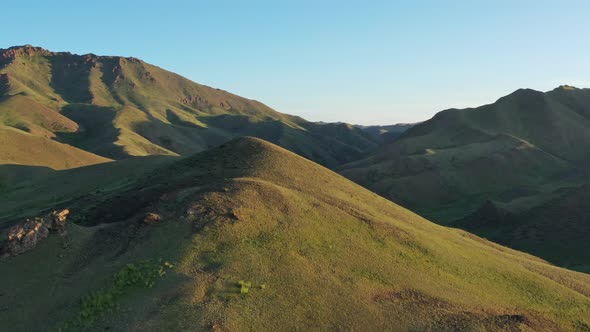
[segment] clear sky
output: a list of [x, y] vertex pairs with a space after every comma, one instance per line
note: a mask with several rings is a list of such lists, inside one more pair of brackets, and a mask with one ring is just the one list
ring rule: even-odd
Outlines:
[[310, 120], [339, 121], [362, 124], [384, 124], [425, 120], [441, 110], [452, 107], [470, 107], [492, 102], [520, 87], [549, 90], [561, 84], [590, 87], [590, 1], [499, 0], [431, 1], [346, 1], [299, 0], [243, 1], [148, 1], [103, 0], [89, 1], [3, 1], [0, 12], [2, 25], [0, 48], [31, 43], [54, 51], [133, 56], [180, 74], [200, 83], [224, 89], [249, 98], [259, 100], [282, 112], [300, 115]]

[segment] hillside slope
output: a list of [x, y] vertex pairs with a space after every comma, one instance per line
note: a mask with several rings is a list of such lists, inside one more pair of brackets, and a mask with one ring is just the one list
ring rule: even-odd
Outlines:
[[[368, 157], [341, 167], [339, 172], [356, 182], [438, 223], [449, 225], [461, 220], [457, 225], [475, 231], [477, 226], [471, 227], [466, 223], [470, 220], [477, 224], [473, 218], [464, 219], [481, 208], [485, 210], [487, 201], [491, 200], [509, 208], [512, 214], [524, 215], [529, 209], [560, 196], [565, 188], [572, 188], [590, 182], [587, 166], [590, 161], [590, 89], [579, 89], [568, 86], [562, 86], [546, 93], [525, 89], [518, 90], [492, 104], [470, 109], [441, 111], [431, 119], [413, 127], [392, 142], [384, 145]], [[554, 234], [547, 228], [535, 229], [535, 221], [528, 219], [502, 225], [505, 231], [511, 232], [521, 228], [521, 222], [531, 231], [540, 232], [539, 238], [551, 239]], [[499, 231], [493, 239], [524, 249], [512, 240], [501, 238]], [[528, 245], [527, 250], [536, 253], [547, 252], [540, 241], [537, 248]], [[583, 224], [589, 215], [577, 221]], [[492, 233], [482, 231], [481, 235], [487, 236]], [[554, 254], [546, 257], [556, 261]]]
[[[519, 90], [508, 96], [499, 99], [496, 103], [473, 109], [458, 110], [454, 109], [441, 112], [431, 119], [410, 129], [393, 142], [384, 146], [365, 159], [341, 167], [341, 173], [359, 183], [385, 196], [428, 215], [441, 222], [448, 222], [464, 216], [478, 207], [487, 197], [516, 196], [518, 191], [526, 191], [554, 180], [560, 175], [571, 172], [590, 158], [587, 152], [590, 145], [590, 119], [585, 100], [590, 100], [590, 90], [564, 86], [547, 93], [530, 90]], [[443, 206], [447, 214], [441, 211]]]
[[112, 191], [119, 191], [133, 184], [144, 175], [163, 165], [180, 159], [180, 157], [160, 156], [148, 156], [146, 157], [136, 157], [104, 163], [95, 164], [81, 167], [56, 170], [45, 167], [10, 164], [0, 165], [0, 231], [4, 230], [14, 222], [25, 216], [38, 215], [58, 205], [67, 205], [74, 201], [83, 199], [93, 201]]
[[15, 331], [48, 329], [48, 324], [68, 330], [137, 330], [212, 331], [331, 330], [391, 330], [584, 331], [590, 327], [590, 276], [553, 267], [534, 257], [493, 244], [464, 232], [435, 225], [314, 163], [267, 142], [252, 138], [242, 138], [161, 168], [130, 187], [95, 200], [70, 203], [72, 218], [81, 222], [68, 225], [68, 236], [53, 234], [32, 251], [0, 261], [0, 320]]
[[525, 209], [518, 209], [508, 205], [496, 202], [489, 202], [472, 214], [457, 222], [457, 226], [501, 244], [509, 246], [518, 250], [522, 250], [544, 258], [555, 264], [587, 273], [590, 272], [590, 251], [587, 247], [587, 240], [590, 233], [590, 185], [584, 185], [579, 187], [569, 188], [559, 190], [546, 200]]
[[0, 125], [0, 164], [9, 164], [35, 166], [46, 166], [55, 169], [61, 169], [74, 168], [88, 165], [104, 163], [112, 160], [82, 150], [69, 145], [60, 143], [44, 137], [32, 135], [14, 128]]
[[52, 52], [29, 45], [0, 50], [0, 125], [10, 126], [37, 136], [47, 137], [107, 158], [120, 159], [132, 156], [161, 155], [189, 155], [220, 144], [238, 136], [251, 135], [271, 141], [324, 165], [333, 166], [357, 159], [377, 145], [376, 138], [358, 128], [344, 124], [318, 124], [277, 112], [262, 103], [237, 96], [225, 91], [205, 86], [137, 59], [112, 56], [78, 55], [62, 52]]

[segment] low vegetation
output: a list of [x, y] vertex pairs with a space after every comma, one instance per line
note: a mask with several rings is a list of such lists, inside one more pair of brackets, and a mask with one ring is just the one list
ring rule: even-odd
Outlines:
[[78, 318], [72, 321], [68, 322], [62, 327], [57, 330], [62, 331], [77, 331], [81, 329], [91, 327], [95, 321], [105, 314], [118, 308], [120, 298], [125, 295], [131, 290], [135, 288], [152, 288], [159, 279], [165, 276], [166, 270], [172, 268], [173, 264], [167, 261], [164, 262], [160, 261], [142, 261], [135, 263], [128, 263], [119, 271], [114, 276], [105, 286], [82, 299]]
[[[128, 264], [151, 257], [166, 257], [175, 263], [173, 269], [153, 287], [129, 292], [118, 301], [119, 305], [107, 315], [99, 315], [89, 330], [117, 329], [152, 330], [337, 330], [344, 329], [367, 330], [483, 330], [487, 331], [528, 330], [541, 331], [580, 330], [590, 322], [590, 278], [586, 275], [554, 267], [539, 259], [492, 243], [459, 230], [437, 226], [318, 165], [264, 141], [247, 137], [166, 166], [119, 192], [117, 200], [80, 202], [75, 211], [86, 216], [83, 226], [72, 225], [69, 234], [71, 241], [61, 260], [52, 256], [60, 250], [47, 250], [59, 240], [51, 237], [35, 250], [2, 262], [0, 266], [1, 306], [27, 309], [0, 311], [0, 319], [17, 330], [32, 330], [47, 322], [66, 322], [79, 314], [79, 306], [70, 304], [110, 284], [109, 280]], [[140, 222], [147, 212], [159, 213], [161, 221], [153, 225]], [[24, 319], [26, 312], [35, 312], [36, 320]], [[56, 281], [48, 290], [46, 280]], [[23, 282], [31, 287], [12, 287]], [[18, 275], [4, 272], [19, 271]]]

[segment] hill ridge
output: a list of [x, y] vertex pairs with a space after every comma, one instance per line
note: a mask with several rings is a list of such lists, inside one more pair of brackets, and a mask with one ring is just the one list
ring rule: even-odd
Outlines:
[[[529, 219], [522, 228], [515, 222], [511, 224], [498, 222], [496, 230], [465, 226], [465, 218], [475, 212], [488, 201], [500, 202], [512, 213], [524, 218], [533, 214], [524, 211], [563, 195], [562, 189], [574, 187], [590, 182], [590, 177], [586, 169], [590, 159], [586, 149], [590, 144], [590, 90], [562, 86], [547, 92], [528, 89], [519, 89], [493, 103], [474, 108], [444, 110], [432, 118], [411, 128], [394, 141], [381, 146], [365, 158], [339, 167], [342, 174], [380, 194], [413, 210], [436, 222], [448, 225], [457, 224], [485, 237], [493, 236], [495, 240], [502, 242], [502, 236], [512, 236], [505, 241], [523, 250], [528, 248], [516, 245], [514, 230], [519, 229], [518, 234], [538, 234], [533, 221]], [[552, 261], [567, 266], [585, 266], [583, 255], [579, 259], [566, 255], [560, 260], [550, 253], [544, 255]], [[541, 253], [543, 249], [529, 247], [528, 252]], [[579, 219], [579, 229], [584, 231], [584, 219]], [[551, 238], [554, 234], [548, 231], [542, 235]], [[536, 246], [542, 246], [540, 242], [528, 241]], [[572, 241], [578, 241], [571, 231]]]
[[[0, 50], [0, 93], [4, 94], [0, 101], [0, 124], [11, 126], [16, 125], [32, 132], [110, 159], [121, 159], [133, 156], [160, 155], [188, 155], [205, 150], [239, 136], [249, 135], [259, 137], [279, 144], [310, 159], [332, 167], [357, 158], [377, 146], [381, 138], [370, 134], [359, 128], [344, 124], [320, 124], [307, 121], [299, 117], [281, 113], [258, 101], [241, 97], [223, 90], [206, 86], [133, 57], [79, 55], [66, 52], [53, 52], [33, 46], [23, 46]], [[51, 128], [36, 119], [51, 116], [59, 123], [65, 117], [84, 130], [66, 126], [62, 128]]]

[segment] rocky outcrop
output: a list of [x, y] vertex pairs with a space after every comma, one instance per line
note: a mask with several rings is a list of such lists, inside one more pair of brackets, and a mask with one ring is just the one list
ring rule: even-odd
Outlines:
[[19, 57], [30, 57], [35, 55], [48, 56], [53, 54], [53, 53], [42, 48], [29, 45], [25, 45], [23, 46], [19, 46], [11, 47], [7, 49], [0, 49], [0, 65], [6, 65], [14, 60]]
[[51, 213], [48, 215], [49, 219], [50, 226], [49, 229], [61, 235], [66, 235], [67, 231], [66, 226], [67, 216], [68, 216], [70, 212], [68, 209], [66, 209], [59, 211], [55, 211]]
[[6, 255], [15, 256], [28, 251], [36, 247], [40, 241], [48, 237], [50, 233], [56, 233], [61, 236], [65, 236], [67, 232], [66, 222], [69, 210], [65, 209], [60, 211], [55, 211], [43, 217], [38, 217], [26, 220], [24, 223], [15, 225], [10, 228], [8, 232], [8, 241], [3, 251]]
[[49, 231], [43, 219], [39, 218], [36, 218], [32, 220], [28, 220], [22, 224], [16, 225], [10, 228], [8, 234], [8, 242], [6, 250], [7, 254], [13, 256], [21, 254], [34, 248], [38, 242], [47, 237], [49, 233]]
[[161, 217], [159, 214], [149, 212], [151, 213], [146, 213], [146, 214], [143, 219], [143, 223], [150, 225], [159, 223], [161, 219]]

